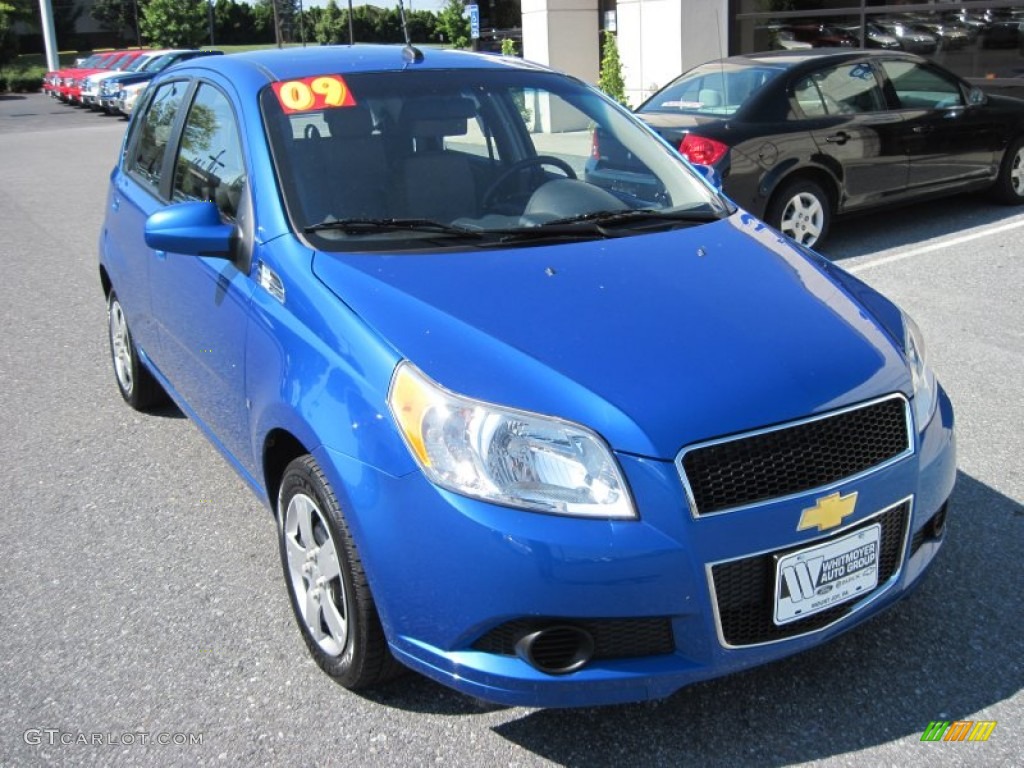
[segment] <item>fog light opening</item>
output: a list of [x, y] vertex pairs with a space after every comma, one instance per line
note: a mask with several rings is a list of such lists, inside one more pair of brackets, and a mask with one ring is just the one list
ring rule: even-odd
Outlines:
[[584, 630], [570, 625], [555, 625], [533, 631], [521, 637], [515, 644], [516, 655], [539, 671], [552, 675], [560, 675], [572, 673], [582, 668], [593, 657], [594, 643], [592, 636]]

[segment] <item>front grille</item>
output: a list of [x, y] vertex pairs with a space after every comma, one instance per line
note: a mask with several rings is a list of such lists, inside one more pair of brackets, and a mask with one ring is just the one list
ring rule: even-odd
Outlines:
[[472, 646], [476, 650], [503, 655], [515, 655], [515, 644], [524, 635], [544, 627], [569, 625], [580, 629], [590, 634], [594, 642], [593, 659], [629, 658], [669, 654], [676, 650], [670, 618], [620, 619], [552, 619], [517, 619], [497, 626], [478, 639]]
[[814, 615], [779, 626], [774, 623], [773, 612], [775, 593], [775, 559], [808, 545], [758, 555], [712, 566], [711, 573], [722, 638], [729, 646], [743, 646], [782, 640], [824, 628], [852, 612], [860, 601], [884, 588], [901, 567], [911, 502], [907, 500], [838, 534], [834, 539], [880, 522], [882, 527], [879, 557], [879, 575], [877, 588], [858, 599], [839, 604]]
[[683, 449], [677, 461], [696, 515], [704, 515], [805, 492], [846, 480], [895, 460], [911, 451], [908, 404], [902, 396], [894, 395], [878, 401], [815, 418]]

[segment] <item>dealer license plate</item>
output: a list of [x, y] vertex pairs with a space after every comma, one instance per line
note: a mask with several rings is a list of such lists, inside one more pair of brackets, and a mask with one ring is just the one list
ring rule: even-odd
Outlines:
[[813, 615], [836, 605], [868, 593], [877, 586], [881, 525], [877, 523], [835, 541], [811, 547], [776, 558], [774, 621], [776, 625], [781, 625]]

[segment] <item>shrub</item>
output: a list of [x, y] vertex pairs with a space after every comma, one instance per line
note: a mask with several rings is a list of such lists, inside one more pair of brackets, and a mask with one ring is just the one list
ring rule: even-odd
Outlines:
[[[12, 73], [6, 77], [6, 86], [11, 92], [22, 93], [37, 92], [41, 90], [42, 86], [42, 82], [45, 72], [41, 67], [31, 67], [20, 71]], [[0, 90], [5, 90], [1, 86]]]
[[598, 87], [613, 99], [629, 109], [629, 105], [625, 92], [625, 84], [615, 35], [605, 29], [603, 45], [603, 55], [601, 63]]

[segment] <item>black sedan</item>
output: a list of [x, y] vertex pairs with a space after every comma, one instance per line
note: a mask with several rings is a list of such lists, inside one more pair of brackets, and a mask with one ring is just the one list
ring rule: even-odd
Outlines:
[[[1024, 100], [985, 94], [948, 71], [918, 56], [892, 51], [778, 51], [737, 56], [701, 65], [676, 79], [638, 108], [638, 115], [693, 163], [713, 168], [725, 191], [736, 203], [799, 242], [809, 246], [822, 243], [835, 216], [911, 200], [985, 189], [1004, 204], [1024, 204]], [[655, 201], [658, 191], [646, 184], [641, 168], [608, 137], [596, 131], [586, 178], [625, 198]]]

